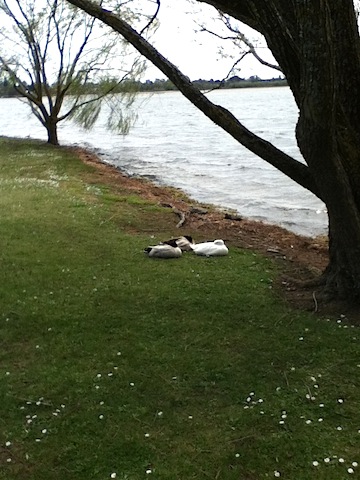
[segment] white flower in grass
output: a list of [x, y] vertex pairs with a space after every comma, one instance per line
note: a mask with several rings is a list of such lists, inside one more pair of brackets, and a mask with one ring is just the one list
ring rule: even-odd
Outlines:
[[341, 425], [340, 427], [339, 425], [336, 429], [339, 431], [343, 430], [342, 429]]
[[10, 463], [12, 462], [12, 459], [11, 458], [7, 458], [7, 462]]
[[341, 398], [339, 398], [338, 401], [339, 404], [341, 404], [345, 401]]
[[280, 477], [281, 475], [282, 474], [278, 471], [274, 471], [274, 477]]
[[148, 437], [149, 439], [150, 435], [149, 433], [145, 433], [144, 435], [147, 439]]
[[145, 473], [147, 474], [151, 474], [152, 472], [152, 470], [151, 469], [147, 469]]
[[115, 479], [117, 475], [114, 471], [112, 474], [111, 472], [110, 478]]
[[315, 461], [312, 462], [313, 466], [317, 467], [318, 465], [319, 467], [319, 462], [315, 460]]
[[319, 422], [323, 422], [323, 418], [319, 418], [318, 421]]
[[319, 405], [320, 408], [323, 408], [324, 406], [323, 402], [322, 404], [321, 402]]
[[104, 415], [100, 414], [99, 417], [100, 420], [104, 419]]
[[342, 458], [339, 458], [338, 462], [339, 460], [339, 463], [343, 463], [346, 461]]
[[354, 461], [353, 463], [352, 461], [352, 466], [355, 467], [359, 466], [358, 465], [358, 462]]
[[43, 429], [42, 432], [44, 434], [48, 433], [47, 432], [47, 429]]
[[331, 461], [329, 457], [326, 457], [324, 460], [325, 463], [330, 463], [330, 461]]
[[158, 416], [162, 416], [163, 414], [162, 410], [161, 412], [160, 410], [157, 414]]
[[347, 470], [349, 474], [353, 474], [354, 473], [354, 469], [350, 467], [347, 469]]
[[235, 455], [236, 458], [239, 458], [240, 456], [239, 452], [238, 454], [237, 452]]
[[11, 442], [10, 441], [6, 441], [5, 445], [6, 447], [10, 447], [11, 446]]
[[130, 382], [129, 386], [130, 385], [132, 387], [136, 386], [135, 385], [134, 382]]
[[308, 421], [307, 419], [305, 423], [307, 424], [311, 424], [312, 422], [312, 420], [308, 419]]

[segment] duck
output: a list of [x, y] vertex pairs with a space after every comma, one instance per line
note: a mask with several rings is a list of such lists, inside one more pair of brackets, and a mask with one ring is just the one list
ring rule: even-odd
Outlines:
[[148, 254], [149, 257], [158, 258], [177, 258], [181, 257], [182, 253], [181, 248], [177, 244], [175, 240], [170, 240], [165, 243], [162, 243], [154, 246], [150, 246], [144, 249], [144, 252]]
[[209, 257], [210, 256], [224, 256], [228, 254], [228, 249], [223, 240], [221, 239], [217, 239], [215, 240], [192, 245], [191, 248], [196, 255], [200, 255]]
[[162, 242], [164, 244], [168, 244], [170, 240], [171, 241], [175, 241], [178, 247], [183, 251], [190, 251], [192, 250], [191, 246], [195, 244], [195, 242], [192, 237], [188, 235], [184, 235], [184, 236], [179, 237], [169, 240]]

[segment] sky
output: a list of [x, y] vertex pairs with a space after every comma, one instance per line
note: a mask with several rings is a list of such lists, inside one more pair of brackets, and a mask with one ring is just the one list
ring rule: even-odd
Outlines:
[[[217, 15], [216, 9], [208, 5], [193, 5], [186, 0], [161, 0], [161, 6], [159, 14], [160, 27], [150, 40], [159, 52], [180, 68], [180, 70], [192, 80], [203, 79], [222, 79], [227, 75], [235, 60], [228, 58], [223, 58], [218, 51], [222, 44], [226, 52], [233, 52], [236, 57], [238, 53], [233, 50], [230, 42], [222, 42], [214, 36], [206, 32], [194, 32], [199, 28], [196, 21], [205, 23], [212, 30], [219, 29], [219, 22], [212, 19]], [[256, 75], [264, 79], [280, 76], [278, 71], [261, 65], [252, 55], [247, 55], [240, 65], [240, 71], [235, 72], [239, 77], [246, 78]], [[275, 62], [264, 40], [259, 41], [260, 37], [258, 33], [244, 25], [244, 34], [253, 41], [259, 43], [258, 53], [267, 61]], [[150, 67], [144, 76], [148, 79], [165, 78], [163, 74], [154, 67]]]
[[[199, 24], [204, 24], [211, 30], [219, 32], [222, 27], [218, 19], [217, 11], [211, 6], [192, 0], [161, 0], [161, 5], [158, 17], [160, 25], [149, 41], [167, 58], [179, 68], [182, 72], [192, 80], [202, 79], [209, 80], [219, 80], [226, 78], [235, 60], [239, 58], [239, 50], [234, 50], [231, 42], [222, 42], [213, 35], [207, 32], [195, 31], [200, 29]], [[256, 75], [263, 79], [279, 77], [278, 71], [261, 65], [252, 55], [247, 55], [240, 64], [240, 70], [235, 71], [232, 75], [237, 75], [244, 79]], [[157, 68], [149, 64], [148, 68], [141, 80], [154, 80], [158, 78], [166, 78]], [[275, 63], [269, 50], [263, 39], [257, 52], [266, 60]], [[241, 31], [254, 43], [258, 43], [260, 37], [258, 33], [244, 25]], [[154, 14], [155, 0], [134, 0], [141, 8], [151, 8]], [[31, 0], [38, 8], [45, 5], [45, 0]], [[222, 48], [226, 54], [233, 53], [234, 58], [227, 58], [218, 51]], [[9, 19], [4, 15], [0, 19], [0, 23]], [[10, 5], [15, 4], [14, 0], [9, 0]]]

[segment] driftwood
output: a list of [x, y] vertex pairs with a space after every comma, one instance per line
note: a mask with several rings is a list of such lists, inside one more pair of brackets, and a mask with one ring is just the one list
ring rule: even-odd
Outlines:
[[196, 207], [192, 206], [189, 210], [185, 212], [180, 210], [172, 204], [163, 202], [160, 205], [167, 208], [171, 208], [175, 214], [179, 216], [180, 219], [176, 226], [176, 228], [180, 228], [184, 225], [186, 221], [188, 216], [192, 214], [204, 215], [208, 213], [208, 210], [202, 207]]
[[235, 221], [242, 221], [243, 219], [240, 215], [229, 213], [225, 213], [224, 218], [227, 219]]
[[174, 213], [180, 217], [180, 221], [177, 223], [176, 228], [179, 228], [184, 225], [184, 224], [186, 220], [186, 214], [175, 207], [172, 207]]

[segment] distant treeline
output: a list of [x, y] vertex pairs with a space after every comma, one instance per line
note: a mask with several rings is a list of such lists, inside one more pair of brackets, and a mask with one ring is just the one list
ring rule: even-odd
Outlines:
[[[245, 79], [236, 76], [234, 76], [226, 80], [209, 80], [199, 79], [191, 82], [201, 90], [209, 90], [222, 88], [225, 89], [258, 87], [279, 86], [287, 86], [287, 80], [281, 77], [264, 80], [256, 76]], [[154, 81], [147, 80], [144, 82], [137, 82], [138, 91], [160, 91], [177, 90], [177, 88], [170, 80], [158, 79]]]
[[[246, 79], [241, 78], [237, 76], [234, 76], [225, 80], [209, 80], [199, 79], [192, 82], [195, 85], [201, 90], [225, 89], [278, 86], [287, 86], [287, 80], [281, 77], [263, 80], [256, 75]], [[155, 81], [147, 80], [143, 82], [124, 82], [118, 85], [115, 91], [120, 92], [127, 90], [146, 92], [168, 91], [177, 90], [177, 88], [170, 80], [160, 79], [156, 79]], [[10, 97], [19, 96], [13, 84], [9, 80], [5, 79], [0, 81], [0, 97]], [[97, 91], [97, 85], [89, 83], [87, 93], [90, 94]], [[28, 90], [32, 90], [30, 86]]]

